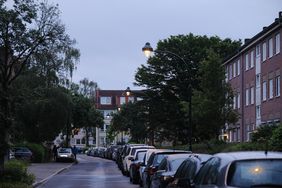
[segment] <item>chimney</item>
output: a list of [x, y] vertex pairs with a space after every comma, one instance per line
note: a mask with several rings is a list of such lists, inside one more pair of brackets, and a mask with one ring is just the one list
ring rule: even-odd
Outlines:
[[279, 14], [279, 18], [282, 18], [282, 11], [280, 11]]
[[248, 38], [247, 37], [244, 41], [245, 44], [249, 42], [251, 40]]
[[263, 31], [264, 30], [268, 27], [263, 27]]

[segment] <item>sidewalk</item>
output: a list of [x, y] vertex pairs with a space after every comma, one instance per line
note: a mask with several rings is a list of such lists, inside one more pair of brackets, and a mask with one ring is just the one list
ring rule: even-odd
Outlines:
[[64, 163], [54, 162], [50, 162], [48, 163], [32, 163], [28, 168], [28, 172], [33, 174], [35, 177], [35, 182], [33, 183], [33, 187], [37, 187], [39, 185], [43, 183], [53, 176], [72, 166], [75, 163]]

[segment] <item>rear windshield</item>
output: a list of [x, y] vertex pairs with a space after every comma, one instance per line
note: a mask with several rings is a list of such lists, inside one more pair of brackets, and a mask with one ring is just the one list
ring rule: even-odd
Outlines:
[[162, 160], [162, 158], [163, 160], [166, 155], [161, 153], [160, 153], [156, 155], [155, 154], [154, 160], [152, 165], [154, 166], [158, 166]]
[[136, 159], [138, 160], [142, 160], [144, 157], [146, 153], [146, 151], [141, 151], [137, 153], [137, 155]]
[[172, 160], [170, 164], [172, 165], [170, 165], [171, 171], [176, 171], [181, 164], [186, 158], [187, 160], [187, 157], [183, 158], [180, 158]]
[[59, 153], [71, 153], [71, 149], [69, 148], [61, 148], [60, 150], [59, 148]]
[[263, 185], [277, 185], [282, 186], [282, 160], [273, 160], [270, 159], [266, 160], [260, 160], [242, 161], [238, 161], [232, 164], [229, 169], [227, 181], [227, 184], [231, 186], [238, 187], [247, 187]]

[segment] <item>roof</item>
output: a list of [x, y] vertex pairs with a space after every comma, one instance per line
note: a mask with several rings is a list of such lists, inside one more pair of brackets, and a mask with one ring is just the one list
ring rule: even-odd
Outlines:
[[277, 29], [281, 27], [282, 25], [282, 12], [279, 12], [279, 17], [275, 19], [275, 21], [268, 26], [267, 27], [263, 27], [263, 30], [250, 39], [246, 39], [245, 42], [245, 44], [240, 47], [235, 53], [228, 57], [223, 61], [224, 63], [225, 64], [229, 62], [238, 57], [238, 55], [239, 55], [246, 50], [247, 50], [251, 47], [259, 40], [260, 40], [268, 34]]

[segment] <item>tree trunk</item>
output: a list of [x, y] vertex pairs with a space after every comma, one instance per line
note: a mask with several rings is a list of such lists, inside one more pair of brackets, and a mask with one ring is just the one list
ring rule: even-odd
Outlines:
[[7, 153], [9, 140], [8, 133], [9, 130], [11, 125], [10, 118], [11, 120], [10, 114], [9, 101], [8, 84], [4, 81], [3, 80], [2, 87], [2, 92], [0, 94], [0, 137], [0, 176], [2, 176], [4, 171], [4, 162], [5, 156]]
[[88, 127], [85, 127], [85, 131], [86, 135], [85, 134], [86, 138], [86, 143], [85, 143], [87, 148], [88, 146], [89, 148], [89, 131]]

